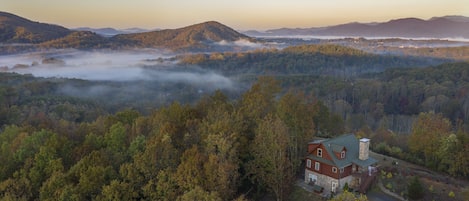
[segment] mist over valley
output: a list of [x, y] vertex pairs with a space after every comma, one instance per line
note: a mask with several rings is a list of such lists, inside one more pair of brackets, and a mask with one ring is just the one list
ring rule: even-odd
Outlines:
[[[306, 30], [292, 30], [286, 29], [267, 31], [271, 34], [251, 38], [253, 31], [243, 34], [214, 20], [175, 29], [139, 30], [134, 29], [127, 32], [120, 32], [110, 29], [95, 30], [86, 28], [74, 30], [69, 30], [60, 26], [35, 22], [12, 14], [1, 12], [3, 28], [8, 31], [1, 37], [0, 56], [0, 71], [26, 75], [48, 80], [57, 84], [56, 93], [100, 102], [118, 108], [123, 104], [132, 107], [147, 108], [168, 104], [174, 101], [193, 103], [202, 97], [212, 93], [217, 90], [221, 90], [231, 98], [236, 98], [261, 76], [272, 76], [280, 79], [294, 81], [284, 85], [284, 90], [290, 89], [305, 90], [307, 85], [297, 81], [301, 76], [308, 79], [328, 78], [348, 82], [368, 76], [375, 77], [382, 73], [395, 68], [421, 68], [469, 59], [468, 43], [440, 38], [393, 38], [375, 36], [353, 37], [339, 37], [335, 34], [308, 35]], [[310, 94], [321, 94], [324, 89], [320, 88], [304, 92]], [[451, 24], [467, 22], [451, 18], [446, 19]], [[16, 26], [27, 31], [23, 33], [11, 31]], [[400, 20], [392, 23], [397, 26], [409, 20]], [[114, 31], [113, 34], [104, 34], [99, 31]], [[435, 21], [417, 21], [415, 23], [431, 23]], [[333, 106], [332, 101], [326, 105]], [[52, 30], [57, 34], [49, 34]], [[307, 35], [295, 35], [299, 33]]]
[[[308, 151], [311, 140], [340, 137], [343, 133], [353, 133], [358, 138], [367, 138], [372, 151], [383, 155], [378, 158], [375, 183], [380, 183], [404, 200], [413, 199], [416, 193], [409, 190], [412, 183], [421, 182], [424, 194], [416, 200], [467, 200], [469, 196], [469, 132], [469, 18], [461, 16], [434, 17], [428, 20], [404, 18], [378, 23], [353, 23], [313, 28], [287, 28], [241, 32], [218, 21], [208, 21], [171, 29], [144, 29], [82, 28], [72, 29], [27, 19], [10, 13], [0, 12], [0, 183], [0, 200], [275, 200], [316, 200], [347, 195], [347, 190], [362, 192], [365, 187], [340, 181], [344, 173], [361, 181], [374, 175], [361, 159], [353, 159], [349, 168], [333, 167], [331, 171], [322, 171], [323, 167], [307, 167], [306, 154], [318, 155]], [[321, 194], [305, 191], [296, 185], [299, 177], [310, 189], [320, 184], [305, 178], [305, 171], [335, 173], [330, 179], [338, 178], [339, 188], [326, 184]], [[329, 157], [354, 158], [346, 146], [336, 145]], [[384, 192], [373, 190], [368, 196], [384, 196]], [[123, 15], [128, 19], [137, 15]]]
[[87, 100], [97, 100], [103, 104], [112, 107], [123, 104], [136, 108], [150, 107], [146, 105], [155, 107], [167, 104], [173, 101], [193, 102], [205, 95], [212, 93], [216, 90], [222, 90], [229, 94], [239, 94], [247, 85], [241, 84], [231, 78], [194, 65], [188, 66], [179, 66], [174, 54], [158, 50], [112, 51], [83, 51], [68, 49], [0, 56], [0, 64], [2, 72], [19, 73], [45, 79], [57, 84], [53, 93], [68, 96], [83, 98]]

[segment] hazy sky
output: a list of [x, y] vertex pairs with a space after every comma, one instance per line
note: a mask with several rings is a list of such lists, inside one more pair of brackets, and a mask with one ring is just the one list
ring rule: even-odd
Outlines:
[[133, 27], [150, 28], [176, 28], [211, 20], [218, 21], [239, 30], [256, 29], [260, 30], [285, 27], [313, 27], [338, 24], [357, 21], [362, 22], [381, 22], [396, 18], [415, 17], [426, 19], [434, 16], [453, 15], [462, 15], [469, 16], [469, 2], [465, 0], [0, 0], [0, 10], [13, 13], [35, 21], [57, 24], [70, 28], [82, 27], [86, 26], [95, 28], [102, 27], [127, 28]]

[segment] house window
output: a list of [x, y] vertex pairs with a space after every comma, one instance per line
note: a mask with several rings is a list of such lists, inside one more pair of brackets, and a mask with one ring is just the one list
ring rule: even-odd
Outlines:
[[332, 167], [332, 171], [333, 173], [337, 173], [337, 168], [336, 167]]
[[341, 153], [341, 157], [342, 159], [345, 158], [345, 151], [342, 151]]
[[344, 172], [344, 168], [340, 168], [340, 173], [343, 173]]
[[323, 149], [319, 148], [317, 150], [317, 155], [318, 157], [322, 157], [322, 150]]
[[320, 170], [320, 163], [319, 162], [315, 162], [315, 170], [318, 171]]
[[309, 159], [307, 159], [306, 164], [307, 167], [310, 168], [311, 168], [311, 160]]

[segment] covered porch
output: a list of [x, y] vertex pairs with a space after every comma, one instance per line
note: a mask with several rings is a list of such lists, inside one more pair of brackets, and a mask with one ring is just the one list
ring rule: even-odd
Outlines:
[[349, 188], [353, 189], [355, 191], [365, 194], [370, 187], [373, 182], [375, 181], [379, 171], [378, 172], [377, 162], [375, 159], [369, 158], [366, 160], [358, 160], [354, 161], [354, 163], [352, 167], [352, 174], [353, 178], [351, 184], [350, 182]]

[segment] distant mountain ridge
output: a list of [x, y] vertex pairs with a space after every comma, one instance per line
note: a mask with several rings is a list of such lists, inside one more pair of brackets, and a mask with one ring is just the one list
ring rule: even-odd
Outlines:
[[358, 23], [356, 22], [332, 26], [307, 28], [285, 28], [268, 30], [264, 32], [249, 31], [245, 33], [251, 36], [277, 36], [300, 35], [323, 36], [334, 36], [357, 37], [396, 37], [419, 38], [469, 38], [469, 17], [459, 16], [444, 16], [442, 17], [434, 17], [428, 20], [424, 20], [416, 18], [406, 18], [391, 20], [387, 22], [377, 23]]
[[78, 27], [80, 28], [75, 28], [71, 30], [82, 31], [88, 31], [93, 32], [100, 35], [107, 37], [111, 37], [120, 34], [124, 34], [137, 33], [148, 32], [152, 30], [143, 29], [139, 28], [117, 29], [108, 27], [109, 28], [98, 28], [82, 27]]
[[442, 18], [453, 21], [458, 22], [469, 22], [469, 17], [462, 16], [458, 15], [447, 15], [449, 16], [438, 17], [434, 17], [429, 20], [436, 20]]
[[[36, 22], [5, 12], [0, 12], [0, 43], [7, 44], [25, 43], [31, 45], [27, 47], [21, 46], [16, 47], [10, 46], [6, 48], [0, 48], [0, 53], [5, 52], [9, 53], [17, 51], [26, 50], [30, 51], [35, 48], [74, 48], [81, 49], [114, 48], [118, 49], [125, 48], [160, 48], [181, 51], [187, 50], [196, 51], [205, 51], [216, 48], [230, 49], [228, 45], [221, 46], [216, 44], [223, 42], [225, 44], [242, 40], [253, 41], [253, 39], [245, 35], [240, 33], [229, 27], [218, 22], [211, 21], [193, 25], [177, 29], [171, 29], [143, 32], [146, 30], [135, 28], [120, 31], [112, 28], [99, 29], [94, 31], [90, 28], [80, 28], [76, 30], [72, 30], [56, 25]], [[140, 33], [122, 33], [120, 32], [142, 32]], [[106, 38], [102, 33], [107, 33]]]

